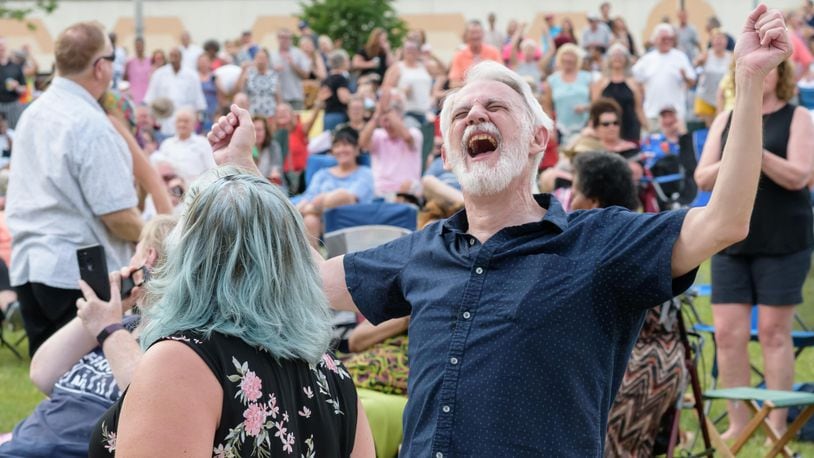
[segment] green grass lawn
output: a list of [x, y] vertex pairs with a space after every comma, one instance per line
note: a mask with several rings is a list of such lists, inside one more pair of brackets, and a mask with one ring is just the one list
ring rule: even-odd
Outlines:
[[[10, 431], [18, 421], [30, 414], [34, 406], [45, 397], [33, 386], [28, 377], [29, 360], [28, 355], [27, 342], [23, 342], [17, 349], [25, 359], [21, 361], [16, 358], [11, 351], [4, 347], [0, 347], [0, 434]], [[22, 330], [4, 335], [8, 341], [15, 342], [23, 335]]]
[[[0, 433], [10, 431], [17, 422], [29, 414], [33, 408], [43, 397], [28, 379], [28, 370], [29, 360], [19, 361], [6, 349], [0, 348]], [[814, 348], [803, 353], [797, 361], [795, 381], [800, 382], [814, 382]], [[807, 301], [797, 309], [806, 323], [814, 327], [814, 273], [811, 273], [806, 283], [804, 296]], [[712, 359], [712, 345], [710, 337], [706, 336], [702, 366], [699, 371], [703, 386], [708, 386], [710, 382], [709, 375]], [[739, 453], [739, 457], [761, 457], [769, 450], [762, 445], [765, 439], [762, 432]], [[703, 321], [707, 323], [712, 322], [708, 297], [701, 297], [696, 302], [696, 307]], [[682, 413], [682, 429], [697, 432], [697, 422], [694, 411], [687, 410]], [[792, 442], [791, 448], [805, 457], [814, 457], [814, 443]], [[750, 344], [751, 360], [759, 367], [763, 366], [758, 344]], [[704, 265], [699, 275], [698, 283], [709, 283], [708, 265]], [[714, 418], [726, 408], [724, 402], [720, 401], [713, 404], [712, 414]], [[17, 332], [6, 336], [14, 340], [22, 333]], [[19, 349], [22, 354], [27, 355], [27, 349], [23, 343]], [[697, 449], [701, 449], [701, 441], [698, 439]], [[724, 430], [723, 423], [719, 429]]]

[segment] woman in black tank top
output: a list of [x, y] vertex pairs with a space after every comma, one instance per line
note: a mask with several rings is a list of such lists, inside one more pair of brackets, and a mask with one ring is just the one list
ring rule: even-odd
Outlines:
[[[793, 69], [787, 60], [765, 78], [763, 92], [763, 158], [760, 180], [747, 238], [712, 257], [712, 305], [723, 387], [748, 386], [750, 381], [749, 357], [747, 350], [751, 312], [753, 304], [759, 305], [759, 333], [765, 363], [767, 388], [779, 390], [790, 390], [794, 374], [794, 357], [791, 336], [795, 305], [802, 302], [802, 287], [810, 267], [811, 249], [814, 244], [814, 232], [810, 194], [808, 187], [814, 162], [814, 124], [807, 110], [788, 103], [794, 93]], [[710, 128], [709, 137], [695, 175], [699, 188], [709, 190], [714, 184], [731, 123], [731, 113], [726, 112], [719, 115]], [[735, 437], [744, 428], [750, 416], [746, 411], [729, 404], [730, 427], [724, 438]], [[770, 423], [782, 434], [786, 429], [786, 411], [778, 409], [770, 415]]]
[[607, 62], [606, 75], [596, 82], [592, 88], [592, 100], [596, 100], [601, 97], [606, 97], [615, 100], [622, 109], [620, 138], [637, 143], [640, 143], [642, 126], [646, 126], [646, 118], [643, 111], [643, 97], [638, 84], [630, 75], [630, 56], [626, 47], [620, 44], [614, 44], [609, 48]]

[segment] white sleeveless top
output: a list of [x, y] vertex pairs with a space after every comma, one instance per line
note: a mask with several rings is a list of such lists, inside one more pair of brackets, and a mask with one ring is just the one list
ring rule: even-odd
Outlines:
[[397, 87], [406, 93], [405, 100], [405, 112], [413, 112], [424, 113], [431, 108], [432, 79], [424, 66], [420, 63], [415, 67], [409, 67], [403, 62], [398, 62], [400, 75]]

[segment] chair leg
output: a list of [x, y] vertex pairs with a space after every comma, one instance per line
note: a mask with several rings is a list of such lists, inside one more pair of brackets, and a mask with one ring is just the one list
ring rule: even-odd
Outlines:
[[[764, 406], [756, 412], [752, 419], [748, 422], [741, 434], [737, 437], [735, 442], [731, 448], [732, 454], [737, 454], [756, 430], [761, 426], [771, 410], [772, 410], [768, 403], [764, 403]], [[743, 400], [753, 411], [756, 407], [749, 402]]]
[[734, 458], [734, 455], [721, 437], [712, 420], [707, 417], [704, 417], [704, 421], [706, 422], [713, 448], [714, 448], [716, 457], [725, 458]]
[[814, 405], [811, 405], [800, 412], [800, 414], [788, 428], [784, 435], [777, 440], [770, 451], [766, 456], [767, 458], [776, 456], [777, 454], [781, 453], [785, 454], [789, 452], [785, 445], [789, 442], [814, 414]]
[[[767, 437], [771, 444], [777, 443], [780, 438], [780, 436], [776, 430], [764, 419], [761, 425]], [[754, 416], [761, 411], [760, 406], [754, 400], [747, 403]], [[790, 458], [793, 456], [793, 452], [787, 447], [783, 447], [781, 454], [785, 457]], [[764, 408], [768, 408], [769, 412], [776, 407], [769, 401], [764, 402]]]
[[24, 359], [23, 358], [17, 349], [6, 340], [5, 339], [2, 335], [2, 333], [0, 333], [0, 348], [5, 347], [6, 347], [16, 356], [18, 360], [22, 361]]

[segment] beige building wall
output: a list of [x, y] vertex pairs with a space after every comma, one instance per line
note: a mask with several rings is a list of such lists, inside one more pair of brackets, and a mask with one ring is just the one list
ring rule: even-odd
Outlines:
[[[300, 9], [298, 0], [143, 0], [147, 49], [166, 48], [177, 43], [177, 36], [186, 28], [198, 44], [211, 37], [221, 41], [235, 38], [244, 30], [252, 30], [257, 42], [272, 47], [277, 43], [273, 32], [280, 26], [294, 27]], [[465, 21], [469, 19], [485, 20], [489, 12], [496, 12], [498, 28], [503, 29], [510, 18], [528, 22], [532, 36], [538, 36], [545, 13], [554, 13], [558, 18], [571, 17], [579, 34], [584, 26], [586, 12], [597, 12], [601, 0], [570, 0], [561, 2], [524, 0], [481, 1], [477, 0], [398, 0], [394, 5], [410, 26], [425, 29], [436, 54], [443, 59], [449, 59], [459, 43]], [[13, 49], [29, 42], [35, 55], [45, 67], [52, 63], [52, 43], [58, 32], [76, 21], [97, 20], [109, 30], [116, 30], [120, 36], [120, 43], [130, 50], [135, 31], [133, 0], [61, 0], [58, 10], [50, 15], [35, 14], [30, 21], [38, 27], [34, 32], [14, 21], [0, 21], [0, 33], [8, 38]], [[612, 16], [620, 15], [624, 17], [639, 46], [648, 37], [653, 26], [665, 16], [674, 19], [681, 0], [612, 0]], [[735, 35], [754, 0], [683, 0], [687, 5], [691, 21], [702, 33], [705, 18], [714, 13], [721, 19], [724, 29]], [[798, 8], [802, 2], [798, 0], [775, 0], [770, 3], [776, 8]]]

